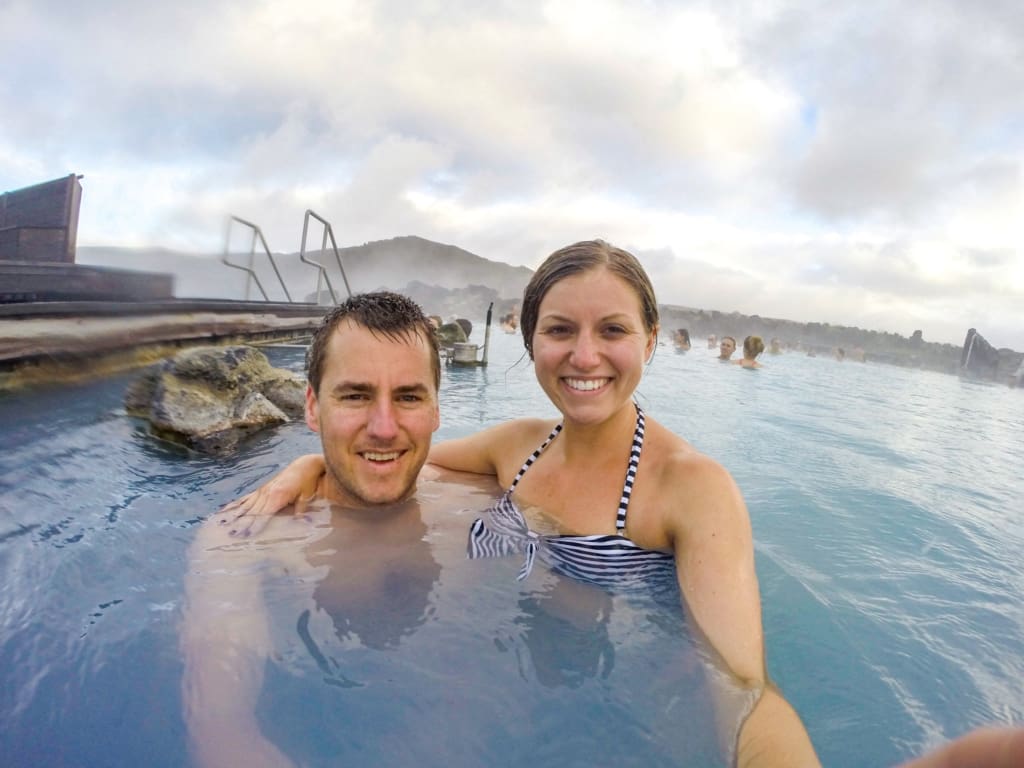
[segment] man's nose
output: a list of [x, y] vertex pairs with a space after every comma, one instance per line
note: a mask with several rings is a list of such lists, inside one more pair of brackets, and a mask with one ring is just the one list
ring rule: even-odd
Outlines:
[[371, 408], [367, 427], [369, 434], [373, 437], [383, 439], [391, 439], [398, 434], [397, 414], [393, 404], [388, 399], [373, 403]]

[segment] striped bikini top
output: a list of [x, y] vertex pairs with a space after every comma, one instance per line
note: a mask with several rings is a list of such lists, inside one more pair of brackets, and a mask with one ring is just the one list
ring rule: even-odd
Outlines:
[[616, 589], [646, 587], [654, 583], [663, 584], [667, 580], [675, 584], [674, 558], [672, 554], [642, 548], [624, 535], [629, 503], [643, 445], [645, 416], [637, 404], [637, 417], [628, 466], [616, 518], [616, 535], [548, 535], [538, 533], [530, 529], [522, 513], [512, 499], [512, 494], [523, 475], [561, 431], [563, 424], [558, 424], [546, 439], [523, 464], [509, 488], [496, 503], [471, 525], [467, 552], [470, 558], [502, 556], [521, 554], [525, 559], [517, 578], [521, 581], [528, 576], [538, 555], [552, 570], [577, 579]]

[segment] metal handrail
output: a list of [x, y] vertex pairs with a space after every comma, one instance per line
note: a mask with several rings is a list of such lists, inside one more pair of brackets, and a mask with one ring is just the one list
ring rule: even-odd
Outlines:
[[326, 281], [333, 303], [338, 305], [338, 299], [325, 268], [322, 264], [306, 258], [306, 245], [310, 218], [316, 218], [324, 227], [321, 250], [326, 250], [327, 240], [330, 239], [332, 247], [348, 296], [351, 296], [351, 290], [343, 267], [331, 224], [325, 219], [308, 208], [305, 213], [303, 227], [299, 258], [303, 262], [318, 268], [319, 272], [317, 287], [317, 300], [319, 304], [320, 284], [320, 278]]
[[[271, 301], [252, 267], [256, 246], [256, 240], [259, 239], [289, 303], [294, 303], [292, 299], [260, 228], [255, 224], [231, 214], [228, 219], [226, 230], [225, 245], [222, 261], [227, 266], [242, 270], [248, 273], [250, 279], [255, 281], [265, 301]], [[250, 261], [248, 267], [232, 263], [229, 259], [229, 252], [231, 229], [233, 221], [251, 229], [253, 233], [252, 242], [250, 248]], [[246, 289], [246, 300], [249, 296], [249, 284], [247, 280]]]

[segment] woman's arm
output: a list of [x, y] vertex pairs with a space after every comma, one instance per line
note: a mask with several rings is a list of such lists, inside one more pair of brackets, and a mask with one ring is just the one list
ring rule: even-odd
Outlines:
[[678, 580], [692, 619], [736, 678], [744, 685], [762, 692], [755, 707], [741, 727], [737, 748], [737, 766], [778, 766], [788, 768], [819, 765], [813, 746], [796, 712], [767, 680], [759, 590], [754, 564], [753, 542], [749, 517], [741, 495], [730, 475], [716, 462], [697, 454], [689, 454], [671, 463], [673, 491], [669, 498], [687, 498], [687, 502], [666, 513], [674, 548]]
[[503, 423], [465, 437], [449, 440], [433, 445], [428, 456], [428, 462], [451, 470], [497, 476], [503, 486], [512, 481], [510, 477], [503, 477], [502, 467], [508, 475], [511, 467], [518, 469], [522, 461], [547, 435], [554, 423], [539, 419], [521, 419]]

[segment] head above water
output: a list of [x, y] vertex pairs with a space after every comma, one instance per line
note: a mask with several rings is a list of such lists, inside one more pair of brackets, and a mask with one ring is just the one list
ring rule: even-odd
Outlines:
[[624, 280], [635, 292], [640, 303], [642, 319], [646, 331], [650, 334], [655, 333], [659, 323], [658, 307], [651, 281], [636, 257], [624, 250], [600, 240], [578, 242], [555, 251], [538, 267], [524, 291], [520, 320], [520, 327], [527, 352], [533, 360], [533, 340], [542, 301], [550, 289], [562, 279], [602, 267]]
[[306, 424], [320, 435], [326, 471], [317, 489], [317, 495], [349, 508], [367, 508], [393, 505], [412, 498], [420, 470], [427, 459], [433, 434], [440, 424], [438, 393], [440, 372], [437, 340], [431, 325], [418, 306], [406, 297], [388, 292], [355, 295], [328, 313], [314, 337], [307, 356], [309, 385], [306, 394]]
[[418, 335], [426, 340], [430, 349], [433, 378], [436, 391], [440, 387], [440, 365], [438, 341], [432, 324], [417, 304], [407, 297], [391, 292], [381, 291], [353, 295], [325, 315], [311, 342], [306, 355], [307, 378], [314, 391], [318, 393], [324, 370], [329, 342], [333, 333], [343, 321], [347, 320], [370, 331], [374, 334], [393, 341], [413, 342]]
[[764, 351], [765, 346], [761, 337], [756, 335], [746, 336], [743, 344], [744, 356], [749, 359], [755, 358]]

